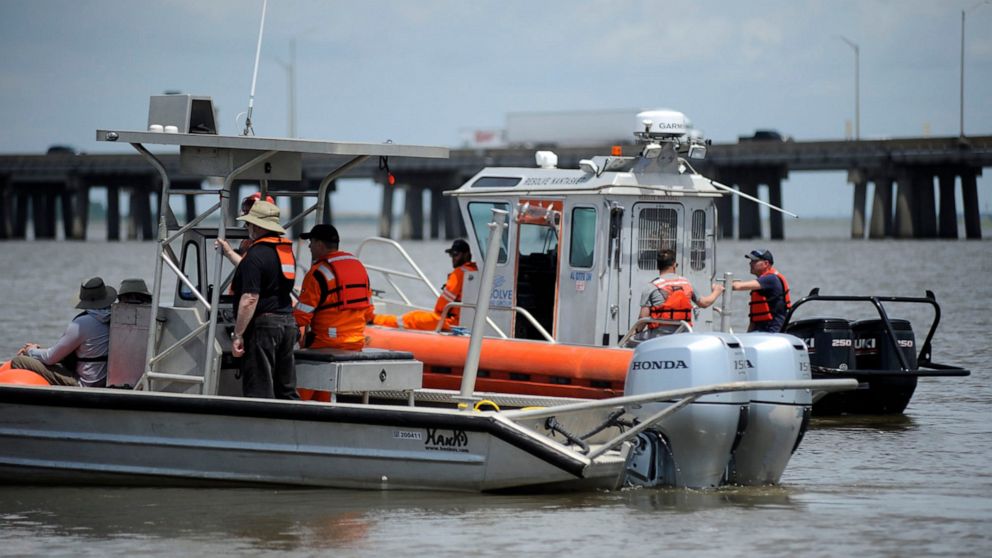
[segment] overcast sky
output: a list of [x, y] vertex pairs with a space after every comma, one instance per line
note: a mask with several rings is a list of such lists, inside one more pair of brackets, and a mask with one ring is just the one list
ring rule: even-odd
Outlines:
[[[287, 71], [291, 40], [296, 39], [298, 136], [315, 139], [398, 142], [456, 146], [464, 129], [503, 127], [507, 112], [668, 107], [684, 111], [713, 142], [732, 141], [759, 128], [774, 128], [799, 140], [844, 138], [846, 122], [854, 120], [854, 50], [840, 39], [841, 35], [860, 45], [862, 138], [959, 134], [961, 9], [968, 9], [965, 50], [965, 132], [974, 135], [992, 135], [992, 3], [975, 7], [979, 0], [765, 0], [625, 1], [547, 0], [361, 1], [269, 0], [253, 120], [257, 135], [287, 136]], [[0, 153], [40, 153], [53, 144], [69, 144], [88, 152], [104, 152], [116, 147], [93, 141], [96, 128], [144, 129], [149, 96], [169, 90], [212, 96], [220, 111], [222, 133], [236, 134], [235, 115], [247, 108], [262, 0], [0, 0]], [[842, 174], [793, 174], [785, 186], [784, 204], [810, 216], [849, 213], [851, 194]], [[982, 212], [992, 205], [992, 178], [980, 178]], [[340, 192], [335, 207], [349, 209], [362, 203]]]

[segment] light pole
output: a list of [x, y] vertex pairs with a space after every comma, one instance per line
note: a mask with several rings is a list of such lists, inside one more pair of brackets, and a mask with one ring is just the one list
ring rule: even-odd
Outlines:
[[986, 0], [961, 11], [961, 34], [960, 57], [960, 137], [964, 137], [964, 65], [965, 43], [965, 19], [967, 11], [972, 11], [986, 4], [992, 3], [992, 0]]
[[854, 50], [855, 56], [855, 139], [860, 140], [860, 87], [859, 83], [860, 79], [860, 52], [858, 44], [857, 44], [843, 36], [839, 36], [839, 38], [849, 45]]

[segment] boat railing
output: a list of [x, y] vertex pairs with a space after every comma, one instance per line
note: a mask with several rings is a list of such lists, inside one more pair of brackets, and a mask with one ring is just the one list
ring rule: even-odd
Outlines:
[[664, 333], [669, 334], [688, 332], [692, 332], [693, 328], [691, 324], [682, 320], [669, 320], [646, 317], [644, 318], [639, 318], [617, 344], [617, 346], [622, 348], [626, 347], [630, 340], [642, 330], [645, 325], [656, 324], [663, 326], [674, 326], [675, 330]]
[[902, 372], [914, 371], [900, 347], [893, 325], [884, 307], [883, 302], [927, 304], [932, 307], [934, 313], [928, 332], [917, 356], [917, 365], [939, 371], [919, 375], [942, 376], [969, 376], [971, 371], [955, 366], [932, 362], [932, 341], [941, 317], [941, 310], [932, 291], [926, 289], [924, 297], [844, 295], [821, 295], [817, 287], [812, 289], [809, 294], [793, 304], [786, 314], [782, 328], [784, 332], [798, 308], [810, 302], [865, 302], [871, 304], [877, 312], [885, 330], [885, 337], [897, 358]]
[[[422, 284], [430, 291], [435, 299], [440, 296], [440, 292], [433, 285], [406, 250], [397, 242], [391, 239], [380, 237], [369, 237], [362, 241], [356, 250], [355, 256], [362, 261], [362, 254], [367, 245], [380, 245], [393, 248], [412, 271], [405, 271], [363, 262], [367, 270], [379, 273], [390, 286], [393, 291], [400, 297], [400, 301], [381, 297], [377, 297], [378, 301], [410, 309], [418, 309], [433, 310], [428, 307], [414, 303], [397, 281], [398, 278], [409, 279]], [[502, 338], [508, 338], [505, 334], [488, 316], [485, 323]], [[443, 323], [449, 311], [446, 306], [439, 324]], [[529, 318], [533, 321], [533, 317]]]
[[655, 425], [701, 397], [712, 394], [745, 391], [784, 390], [814, 390], [820, 392], [845, 391], [858, 388], [858, 381], [854, 379], [830, 379], [828, 380], [788, 380], [784, 381], [772, 380], [742, 381], [691, 387], [598, 400], [589, 400], [548, 407], [501, 411], [488, 411], [509, 420], [518, 423], [526, 421], [589, 411], [597, 409], [624, 408], [655, 402], [669, 402], [669, 405], [593, 449], [579, 441], [587, 458], [593, 460], [636, 436], [644, 430]]
[[[530, 312], [519, 306], [497, 307], [490, 306], [489, 311], [513, 312], [522, 316], [541, 334], [545, 341], [552, 344], [556, 344], [557, 340], [542, 326]], [[461, 308], [474, 309], [478, 306], [472, 303], [458, 302], [448, 302], [442, 311], [440, 320], [435, 328], [435, 332], [440, 332], [443, 328], [444, 323], [453, 308]], [[487, 317], [487, 323], [503, 340], [509, 337]]]

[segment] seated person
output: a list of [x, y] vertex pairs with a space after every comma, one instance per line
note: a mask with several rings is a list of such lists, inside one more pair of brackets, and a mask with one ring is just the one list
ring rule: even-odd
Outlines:
[[34, 343], [26, 343], [18, 352], [18, 356], [11, 360], [10, 367], [35, 371], [53, 385], [93, 387], [102, 387], [106, 386], [111, 306], [118, 294], [112, 287], [107, 287], [101, 277], [94, 277], [83, 283], [79, 291], [79, 303], [74, 307], [84, 310], [72, 320], [61, 337], [52, 347], [45, 349]]
[[309, 232], [299, 235], [303, 239], [308, 240], [313, 264], [303, 280], [299, 300], [293, 312], [298, 327], [308, 328], [309, 332], [304, 334], [302, 344], [305, 348], [336, 348], [350, 350], [361, 350], [365, 344], [365, 325], [371, 319], [373, 311], [368, 274], [363, 264], [352, 254], [339, 250], [339, 236], [336, 228], [328, 224], [317, 224]]
[[[433, 311], [423, 310], [412, 310], [398, 317], [394, 315], [374, 315], [373, 324], [382, 326], [421, 330], [435, 330], [441, 319], [441, 313], [449, 302], [461, 302], [466, 273], [478, 272], [478, 268], [475, 263], [471, 261], [472, 257], [469, 245], [466, 241], [458, 239], [453, 242], [451, 247], [445, 251], [451, 258], [453, 270], [449, 275], [435, 304]], [[459, 324], [460, 307], [453, 307], [449, 312], [442, 329], [448, 331]]]

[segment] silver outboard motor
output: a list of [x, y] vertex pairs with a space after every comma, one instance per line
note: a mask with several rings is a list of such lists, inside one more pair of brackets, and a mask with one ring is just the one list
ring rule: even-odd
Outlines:
[[[644, 486], [666, 485], [695, 488], [716, 487], [723, 480], [731, 453], [746, 424], [749, 396], [748, 392], [732, 392], [704, 396], [642, 433], [628, 463], [627, 478], [629, 483]], [[647, 341], [636, 347], [626, 378], [625, 395], [634, 395], [667, 390], [747, 380], [744, 349], [732, 335], [720, 333], [685, 333], [665, 336]], [[667, 401], [636, 406], [629, 411], [637, 418], [643, 420], [674, 403]]]
[[[734, 453], [727, 471], [727, 481], [734, 484], [749, 485], [774, 484], [778, 482], [792, 454], [798, 446], [808, 424], [812, 407], [812, 395], [810, 390], [765, 390], [749, 392], [750, 404], [747, 429]], [[787, 381], [811, 379], [810, 363], [806, 345], [798, 338], [791, 335], [754, 332], [737, 335], [748, 360], [748, 381]]]

